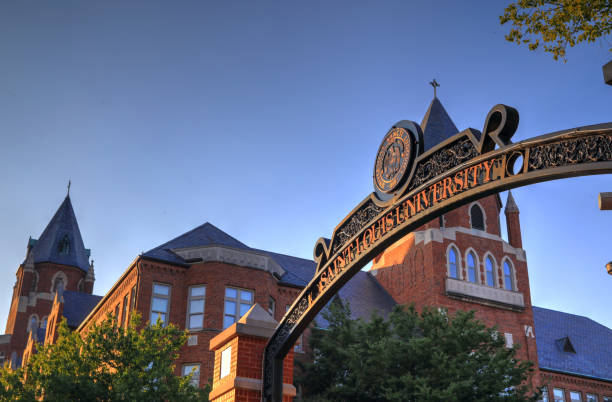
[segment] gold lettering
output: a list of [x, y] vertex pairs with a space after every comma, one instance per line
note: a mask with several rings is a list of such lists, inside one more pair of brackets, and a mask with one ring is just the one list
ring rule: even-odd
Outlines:
[[405, 221], [405, 218], [403, 218], [403, 214], [400, 214], [400, 206], [398, 206], [395, 208], [395, 212], [397, 223], [398, 225]]
[[452, 181], [450, 177], [448, 177], [443, 179], [443, 190], [442, 199], [445, 199], [453, 196], [452, 183]]
[[456, 191], [462, 191], [463, 189], [463, 181], [462, 172], [457, 172], [454, 177], [454, 181], [457, 187]]
[[405, 218], [408, 219], [415, 214], [415, 206], [413, 201], [407, 199], [404, 203], [403, 205], [404, 213]]

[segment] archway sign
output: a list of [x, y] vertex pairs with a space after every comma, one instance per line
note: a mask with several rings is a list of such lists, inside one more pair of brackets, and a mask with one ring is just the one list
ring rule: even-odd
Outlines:
[[524, 185], [562, 178], [596, 174], [612, 173], [612, 123], [581, 127], [540, 136], [513, 144], [510, 140], [518, 125], [519, 114], [514, 108], [499, 104], [493, 107], [486, 117], [483, 132], [468, 128], [425, 152], [421, 127], [412, 121], [400, 121], [393, 126], [385, 136], [377, 154], [373, 178], [375, 191], [358, 204], [336, 227], [330, 240], [321, 238], [315, 243], [314, 256], [317, 266], [315, 275], [294, 302], [270, 339], [264, 352], [262, 401], [282, 401], [282, 360], [305, 328], [343, 285], [370, 261], [392, 244], [423, 224], [451, 210], [485, 196]]

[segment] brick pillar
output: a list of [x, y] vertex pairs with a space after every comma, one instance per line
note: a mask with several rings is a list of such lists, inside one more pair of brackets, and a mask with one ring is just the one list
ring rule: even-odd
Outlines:
[[[262, 308], [259, 304], [255, 304], [239, 321], [226, 329], [210, 341], [210, 349], [215, 354], [212, 390], [209, 395], [209, 401], [214, 402], [227, 402], [231, 401], [250, 402], [261, 402], [263, 351], [268, 340], [274, 332], [277, 323], [267, 311]], [[296, 394], [296, 388], [292, 385], [293, 379], [293, 349], [285, 358], [283, 364], [283, 402], [291, 402]]]

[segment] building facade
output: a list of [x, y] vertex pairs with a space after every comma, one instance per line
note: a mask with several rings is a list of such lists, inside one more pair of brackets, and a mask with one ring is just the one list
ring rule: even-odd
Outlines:
[[[58, 323], [64, 317], [72, 329], [84, 331], [110, 314], [125, 326], [135, 310], [147, 321], [170, 322], [191, 333], [176, 362], [176, 375], [197, 371], [193, 381], [202, 386], [213, 376], [214, 353], [210, 351], [210, 340], [236, 322], [256, 303], [265, 308], [276, 321], [280, 321], [288, 307], [314, 275], [316, 265], [313, 261], [249, 247], [211, 224], [206, 223], [136, 257], [105, 296], [93, 296], [94, 273], [89, 251], [84, 248], [70, 199], [66, 198], [38, 240], [29, 239], [25, 261], [19, 266], [5, 335], [0, 336], [0, 356], [16, 366], [26, 361], [35, 350], [36, 342], [54, 342]], [[403, 238], [376, 257], [369, 272], [360, 272], [339, 291], [338, 298], [349, 302], [355, 318], [368, 318], [374, 310], [387, 313], [397, 304], [445, 308], [451, 313], [458, 310], [475, 310], [476, 316], [488, 325], [496, 325], [507, 346], [520, 344], [519, 358], [535, 362], [534, 386], [546, 385], [546, 401], [612, 401], [612, 330], [583, 317], [532, 306], [526, 253], [523, 248], [518, 206], [510, 192], [504, 208], [499, 195], [492, 195], [450, 212]], [[422, 122], [426, 150], [453, 135], [458, 131], [439, 100], [434, 98]], [[300, 358], [307, 342], [301, 338], [294, 347], [296, 358]], [[507, 241], [502, 238], [500, 220], [502, 209], [506, 217]]]

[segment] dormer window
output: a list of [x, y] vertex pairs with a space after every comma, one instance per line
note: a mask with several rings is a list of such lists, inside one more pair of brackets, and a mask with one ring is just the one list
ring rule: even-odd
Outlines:
[[473, 204], [471, 208], [470, 209], [470, 213], [471, 227], [474, 229], [485, 231], [484, 218], [484, 214], [482, 210], [478, 204]]
[[70, 242], [68, 236], [69, 235], [64, 235], [64, 236], [60, 241], [58, 247], [58, 252], [61, 254], [68, 254], [70, 250]]

